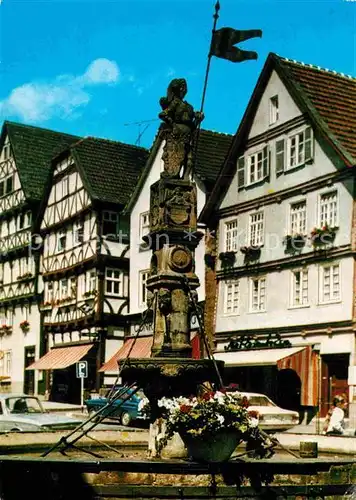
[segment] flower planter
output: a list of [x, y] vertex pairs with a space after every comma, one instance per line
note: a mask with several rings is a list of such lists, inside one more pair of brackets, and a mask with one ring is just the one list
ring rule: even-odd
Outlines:
[[252, 261], [257, 260], [260, 258], [261, 252], [261, 247], [259, 246], [244, 246], [240, 248], [241, 253], [244, 254], [244, 258], [245, 262], [249, 262]]
[[216, 463], [228, 461], [238, 445], [242, 440], [241, 435], [238, 431], [221, 430], [220, 432], [208, 437], [205, 435], [204, 437], [194, 436], [187, 434], [181, 434], [181, 437], [188, 450], [188, 455], [195, 461], [205, 463]]
[[288, 252], [300, 250], [304, 247], [306, 242], [305, 239], [304, 235], [287, 235], [284, 240], [284, 242], [286, 246], [286, 251]]
[[324, 226], [321, 228], [314, 228], [312, 232], [311, 233], [311, 240], [314, 247], [323, 246], [323, 245], [332, 244], [334, 240], [336, 235], [337, 227], [334, 227]]
[[236, 255], [234, 251], [229, 251], [227, 252], [222, 252], [219, 254], [219, 258], [221, 262], [222, 267], [232, 267], [234, 264], [236, 259]]

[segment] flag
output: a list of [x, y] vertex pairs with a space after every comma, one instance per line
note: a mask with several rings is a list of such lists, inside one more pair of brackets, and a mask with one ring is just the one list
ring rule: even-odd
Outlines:
[[210, 54], [220, 58], [226, 59], [235, 62], [241, 62], [247, 60], [257, 59], [257, 53], [253, 51], [248, 51], [242, 50], [233, 46], [251, 38], [262, 37], [262, 30], [249, 30], [241, 31], [230, 28], [222, 28], [214, 32], [211, 44]]

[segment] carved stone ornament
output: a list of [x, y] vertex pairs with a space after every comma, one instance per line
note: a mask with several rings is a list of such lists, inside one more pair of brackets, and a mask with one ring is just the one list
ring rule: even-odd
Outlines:
[[169, 260], [169, 264], [172, 269], [177, 272], [186, 272], [190, 270], [192, 266], [192, 256], [191, 252], [187, 249], [183, 247], [174, 247], [170, 252]]
[[171, 223], [175, 225], [184, 225], [188, 223], [190, 219], [190, 215], [192, 211], [194, 200], [191, 191], [187, 190], [184, 187], [178, 186], [174, 189], [167, 189], [166, 195], [166, 199], [167, 213], [169, 219], [167, 222]]
[[171, 291], [168, 289], [164, 289], [164, 288], [159, 290], [158, 295], [158, 305], [160, 312], [164, 315], [168, 315], [171, 311], [172, 306], [171, 301]]
[[199, 124], [203, 119], [203, 114], [196, 112], [190, 104], [183, 100], [187, 92], [187, 84], [185, 79], [173, 79], [169, 85], [167, 91], [167, 96], [160, 99], [160, 105], [163, 111], [159, 114], [159, 118], [165, 123], [164, 130], [165, 145], [162, 157], [164, 164], [164, 170], [162, 177], [178, 178], [182, 168], [184, 169], [182, 177], [187, 179], [192, 168], [192, 145], [193, 133]]

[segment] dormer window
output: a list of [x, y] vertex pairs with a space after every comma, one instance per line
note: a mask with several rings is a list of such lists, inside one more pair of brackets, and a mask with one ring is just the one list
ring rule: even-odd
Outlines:
[[269, 110], [270, 114], [270, 119], [269, 121], [270, 125], [271, 125], [277, 122], [279, 118], [279, 104], [278, 95], [274, 95], [276, 96], [271, 97], [269, 102], [270, 106]]

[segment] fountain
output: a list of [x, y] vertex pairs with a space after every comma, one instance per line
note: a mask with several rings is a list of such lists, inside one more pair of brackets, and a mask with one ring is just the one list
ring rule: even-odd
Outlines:
[[[195, 273], [194, 252], [204, 234], [197, 231], [197, 194], [196, 185], [189, 178], [194, 166], [194, 156], [202, 114], [194, 111], [192, 106], [184, 100], [187, 90], [187, 82], [183, 79], [173, 79], [168, 88], [167, 96], [160, 99], [162, 111], [159, 115], [163, 122], [160, 132], [165, 143], [163, 153], [164, 169], [159, 180], [151, 186], [150, 199], [150, 232], [144, 239], [152, 251], [150, 274], [146, 284], [147, 290], [147, 305], [153, 309], [153, 342], [150, 359], [127, 358], [121, 368], [120, 374], [124, 383], [129, 384], [134, 383], [142, 388], [150, 401], [151, 417], [154, 421], [157, 412], [157, 400], [164, 396], [196, 395], [199, 385], [205, 382], [217, 382], [221, 384], [220, 372], [223, 367], [223, 362], [217, 362], [213, 359], [191, 359], [192, 351], [190, 341], [190, 317], [192, 310], [196, 305], [199, 280]], [[151, 433], [155, 432], [151, 425]]]

